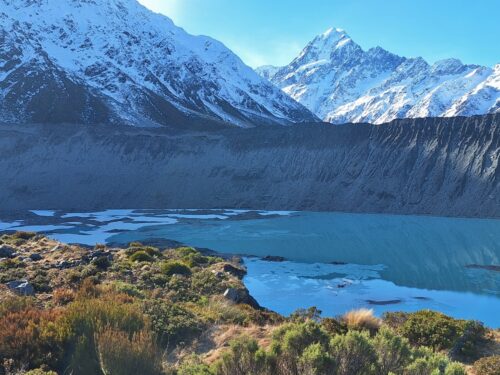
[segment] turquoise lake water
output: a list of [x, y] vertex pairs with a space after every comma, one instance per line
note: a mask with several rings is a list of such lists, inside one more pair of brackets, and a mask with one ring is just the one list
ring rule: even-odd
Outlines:
[[[493, 327], [500, 327], [500, 272], [483, 267], [500, 265], [500, 220], [487, 220], [409, 216], [298, 212], [265, 212], [226, 210], [204, 211], [181, 211], [121, 210], [96, 213], [37, 212], [35, 220], [25, 220], [14, 223], [0, 222], [0, 229], [25, 228], [47, 232], [52, 236], [63, 241], [91, 244], [95, 242], [122, 243], [155, 239], [168, 239], [225, 253], [244, 255], [248, 273], [244, 281], [254, 297], [264, 306], [287, 315], [299, 307], [317, 306], [326, 315], [338, 315], [353, 308], [366, 307], [374, 309], [378, 315], [386, 311], [412, 311], [424, 308], [435, 309], [457, 317], [480, 320]], [[286, 257], [286, 262], [266, 262], [260, 258], [269, 255]]]

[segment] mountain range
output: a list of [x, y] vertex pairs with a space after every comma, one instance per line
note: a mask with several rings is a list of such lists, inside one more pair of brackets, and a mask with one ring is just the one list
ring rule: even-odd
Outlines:
[[256, 73], [220, 42], [205, 36], [192, 36], [177, 26], [167, 17], [154, 13], [133, 0], [0, 0], [0, 118], [3, 123], [121, 123], [138, 126], [178, 125], [197, 122], [230, 124], [245, 127], [261, 124], [289, 124], [318, 120], [308, 110]]
[[441, 117], [468, 116], [500, 112], [500, 63], [493, 68], [476, 65], [467, 65], [456, 59], [441, 60], [431, 65], [421, 57], [409, 58], [398, 56], [379, 47], [364, 50], [342, 29], [331, 28], [311, 41], [289, 65], [281, 67], [267, 66], [256, 69], [259, 74], [273, 83], [325, 121], [337, 124], [351, 122], [356, 123], [365, 122], [378, 124], [401, 118]]

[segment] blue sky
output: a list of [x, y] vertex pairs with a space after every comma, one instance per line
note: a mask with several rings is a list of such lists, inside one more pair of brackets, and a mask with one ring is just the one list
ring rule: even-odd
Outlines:
[[356, 42], [366, 49], [379, 45], [392, 52], [406, 56], [422, 56], [430, 62], [449, 57], [456, 57], [467, 63], [473, 63], [491, 66], [500, 62], [500, 0], [214, 0], [139, 0], [145, 5], [172, 18], [175, 23], [191, 33], [208, 35], [221, 41], [234, 51], [248, 64], [254, 67], [265, 64], [282, 65], [289, 63], [313, 37], [331, 27], [343, 28]]

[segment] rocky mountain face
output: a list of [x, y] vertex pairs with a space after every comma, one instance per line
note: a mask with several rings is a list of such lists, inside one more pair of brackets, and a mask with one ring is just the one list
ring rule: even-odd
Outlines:
[[475, 115], [500, 112], [500, 63], [493, 68], [475, 65], [465, 65], [456, 59], [441, 60], [430, 66], [423, 58], [408, 58], [398, 56], [378, 47], [366, 51], [353, 41], [345, 31], [332, 28], [315, 38], [289, 65], [282, 67], [265, 66], [256, 70], [262, 77], [269, 79], [286, 93], [304, 105], [323, 120], [334, 123], [363, 122], [379, 124], [399, 118], [446, 117]]
[[0, 0], [0, 117], [2, 122], [29, 123], [121, 123], [138, 126], [181, 125], [196, 122], [229, 123], [244, 127], [259, 123], [286, 124], [317, 120], [309, 111], [257, 74], [221, 43], [208, 37], [189, 35], [166, 17], [149, 11], [135, 0]]
[[33, 209], [97, 210], [107, 208], [152, 208], [165, 207], [188, 208], [237, 208], [399, 213], [481, 217], [500, 217], [500, 114], [486, 116], [450, 118], [406, 119], [379, 126], [361, 124], [338, 126], [319, 124], [289, 127], [259, 127], [251, 129], [224, 128], [216, 131], [188, 131], [168, 128], [148, 129], [134, 127], [55, 125], [0, 126], [0, 168], [2, 175], [0, 186], [1, 210]]

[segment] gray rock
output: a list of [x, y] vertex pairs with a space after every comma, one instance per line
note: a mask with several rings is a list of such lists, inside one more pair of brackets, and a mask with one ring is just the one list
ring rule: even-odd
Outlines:
[[261, 308], [257, 301], [249, 294], [248, 290], [244, 289], [228, 288], [224, 293], [224, 297], [228, 300], [234, 303], [243, 304], [247, 304], [255, 308], [259, 309]]
[[235, 303], [239, 303], [240, 301], [240, 296], [237, 289], [233, 288], [228, 288], [224, 293], [224, 297], [229, 300]]
[[35, 292], [34, 288], [28, 281], [24, 280], [18, 280], [16, 281], [12, 281], [7, 283], [6, 286], [15, 293], [19, 295], [26, 296], [31, 296], [35, 294]]
[[0, 258], [13, 258], [15, 253], [15, 249], [10, 246], [6, 245], [0, 245]]
[[36, 253], [34, 253], [29, 256], [29, 258], [33, 261], [39, 261], [43, 259], [43, 258], [40, 254]]

